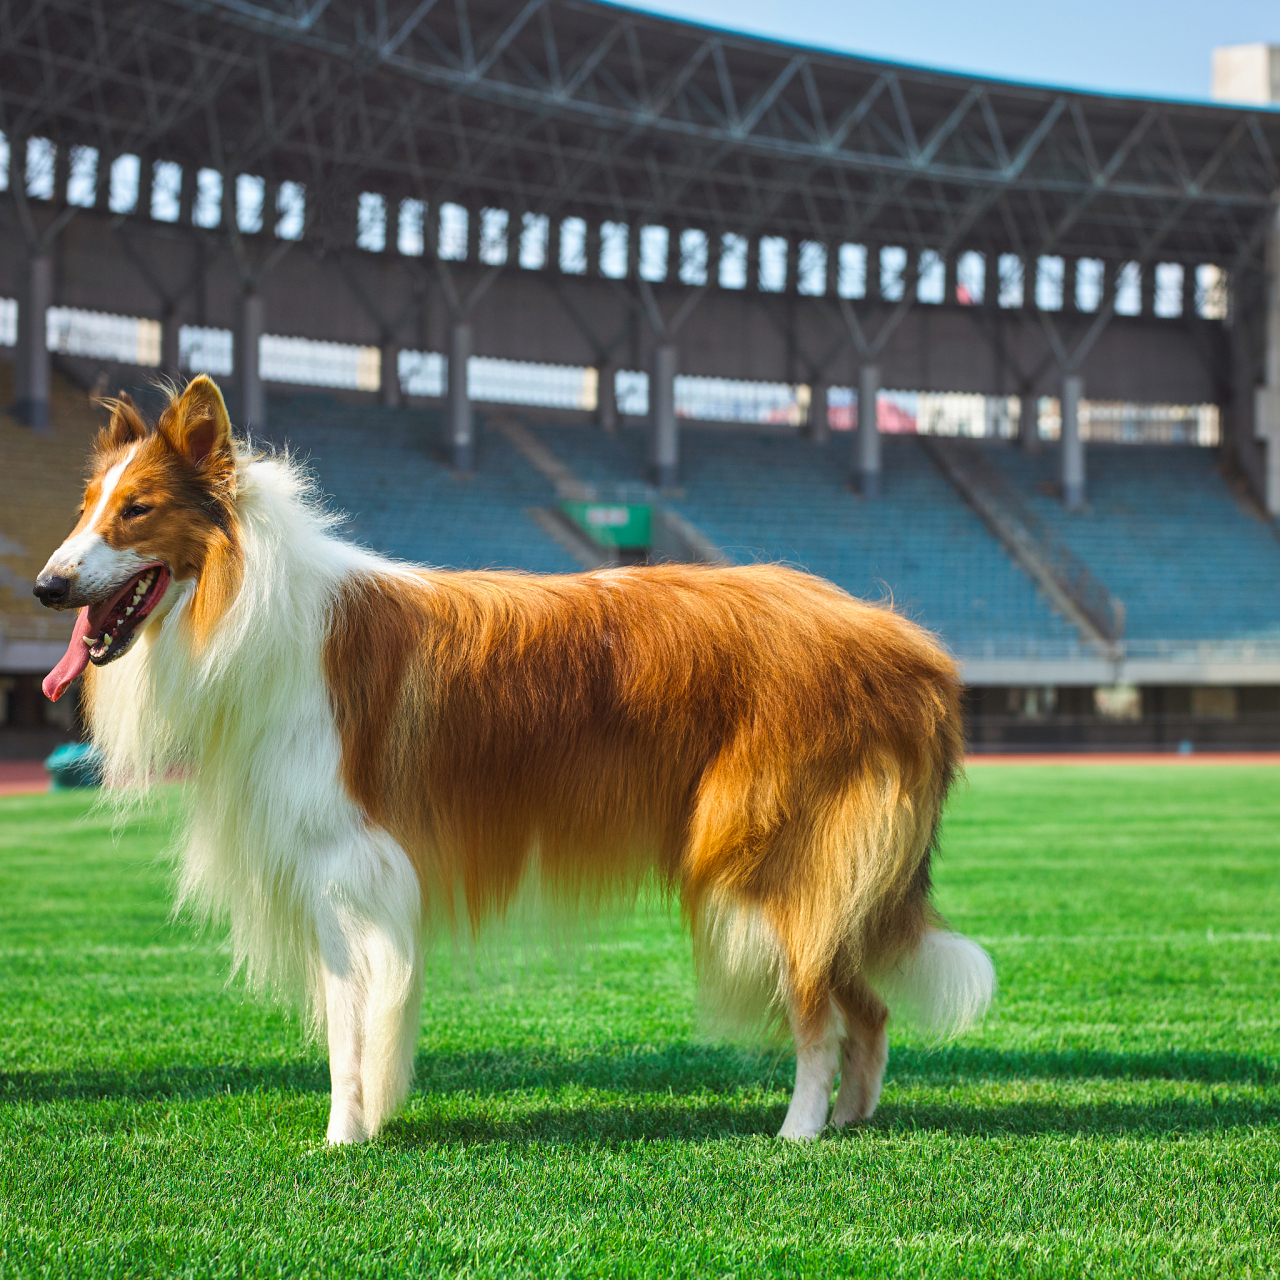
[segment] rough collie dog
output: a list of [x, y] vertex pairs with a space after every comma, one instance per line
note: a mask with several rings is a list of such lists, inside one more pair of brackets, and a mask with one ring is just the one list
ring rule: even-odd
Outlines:
[[425, 569], [383, 559], [338, 538], [295, 461], [236, 443], [217, 386], [200, 376], [150, 426], [122, 395], [97, 443], [78, 521], [35, 585], [45, 605], [80, 611], [68, 652], [43, 684], [54, 700], [83, 672], [86, 715], [112, 780], [138, 786], [180, 765], [190, 777], [191, 817], [180, 859], [180, 898], [230, 923], [236, 959], [253, 978], [298, 994], [327, 1035], [332, 1083], [329, 1141], [356, 1142], [375, 1134], [408, 1093], [417, 1032], [426, 922], [443, 917], [466, 929], [503, 912], [524, 879], [581, 906], [654, 876], [678, 895], [693, 935], [701, 988], [714, 1011], [749, 1024], [775, 1020], [795, 1038], [797, 1080], [781, 1136], [812, 1139], [825, 1128], [837, 1074], [836, 1127], [872, 1115], [887, 1061], [887, 1002], [903, 1001], [938, 1031], [957, 1031], [981, 1016], [994, 990], [991, 964], [979, 946], [945, 930], [930, 906], [930, 864], [941, 808], [962, 756], [957, 669], [926, 633], [889, 609], [859, 602], [821, 580], [780, 567], [661, 566], [554, 577]]

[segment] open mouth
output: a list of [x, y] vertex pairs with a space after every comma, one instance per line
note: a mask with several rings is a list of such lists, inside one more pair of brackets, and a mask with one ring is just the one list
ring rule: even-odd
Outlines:
[[105, 605], [91, 607], [88, 611], [88, 628], [79, 640], [88, 648], [89, 659], [96, 665], [101, 666], [119, 657], [128, 650], [139, 628], [164, 595], [170, 581], [170, 574], [163, 564], [156, 563], [146, 567], [128, 581], [120, 591]]

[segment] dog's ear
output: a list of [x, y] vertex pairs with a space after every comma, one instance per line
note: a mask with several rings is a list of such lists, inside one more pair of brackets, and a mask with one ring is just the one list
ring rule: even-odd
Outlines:
[[143, 439], [148, 431], [147, 425], [128, 393], [122, 390], [115, 398], [104, 402], [112, 410], [109, 424], [99, 435], [99, 448], [112, 449], [123, 447]]
[[211, 461], [229, 461], [233, 455], [231, 426], [224, 400], [216, 384], [205, 374], [193, 379], [181, 395], [173, 397], [160, 419], [159, 428], [170, 445], [194, 465], [202, 467]]

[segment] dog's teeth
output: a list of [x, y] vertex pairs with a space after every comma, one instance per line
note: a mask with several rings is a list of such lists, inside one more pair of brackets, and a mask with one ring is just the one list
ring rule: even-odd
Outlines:
[[81, 639], [86, 646], [92, 648], [97, 642], [95, 638], [89, 636], [85, 636]]
[[125, 613], [126, 616], [132, 615], [134, 611], [134, 607], [130, 606], [126, 608]]
[[111, 645], [113, 638], [112, 634], [107, 634], [103, 639], [102, 643], [104, 649]]

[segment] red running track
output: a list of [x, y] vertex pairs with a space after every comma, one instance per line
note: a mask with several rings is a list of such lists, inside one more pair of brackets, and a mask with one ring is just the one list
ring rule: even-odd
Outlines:
[[[1247, 764], [1280, 766], [1280, 752], [1265, 752], [1135, 753], [1060, 753], [980, 754], [967, 756], [966, 768], [994, 765], [1168, 765], [1186, 766]], [[0, 796], [44, 793], [49, 790], [49, 777], [41, 761], [0, 761]]]

